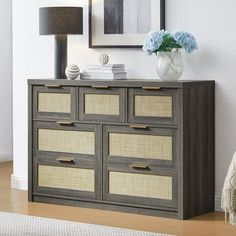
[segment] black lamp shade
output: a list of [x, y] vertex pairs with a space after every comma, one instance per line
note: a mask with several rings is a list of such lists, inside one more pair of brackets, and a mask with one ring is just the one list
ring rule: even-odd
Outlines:
[[56, 35], [61, 34], [59, 35], [66, 34], [83, 34], [83, 8], [79, 7], [44, 7], [39, 9], [39, 31], [40, 35]]

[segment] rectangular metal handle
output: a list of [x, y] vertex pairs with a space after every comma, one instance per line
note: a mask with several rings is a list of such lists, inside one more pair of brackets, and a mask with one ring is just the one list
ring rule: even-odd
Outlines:
[[71, 121], [57, 121], [56, 123], [60, 125], [68, 125], [69, 126], [75, 124]]
[[144, 90], [160, 90], [162, 88], [160, 87], [143, 87]]
[[102, 86], [98, 85], [94, 85], [93, 87], [92, 85], [92, 88], [97, 89], [109, 89], [109, 86], [104, 86], [100, 85]]
[[149, 127], [147, 125], [139, 124], [133, 124], [129, 125], [130, 128], [137, 129], [146, 129]]
[[136, 169], [148, 169], [149, 167], [149, 165], [145, 163], [133, 163], [128, 166]]
[[44, 86], [48, 88], [60, 88], [61, 86], [62, 85], [50, 84], [45, 84]]
[[56, 159], [58, 161], [62, 163], [68, 163], [73, 164], [74, 162], [74, 158], [60, 157]]

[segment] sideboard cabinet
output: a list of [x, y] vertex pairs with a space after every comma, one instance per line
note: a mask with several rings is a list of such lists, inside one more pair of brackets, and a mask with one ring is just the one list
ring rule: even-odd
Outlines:
[[195, 81], [161, 82], [154, 80], [99, 81], [87, 80], [28, 80], [29, 100], [29, 201], [80, 206], [114, 210], [182, 219], [186, 219], [195, 216], [214, 210], [214, 81]]

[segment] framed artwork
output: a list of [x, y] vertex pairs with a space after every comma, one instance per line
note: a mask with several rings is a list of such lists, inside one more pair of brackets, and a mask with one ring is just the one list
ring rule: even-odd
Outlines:
[[141, 48], [145, 38], [150, 31], [156, 29], [165, 29], [165, 0], [89, 0], [89, 48]]

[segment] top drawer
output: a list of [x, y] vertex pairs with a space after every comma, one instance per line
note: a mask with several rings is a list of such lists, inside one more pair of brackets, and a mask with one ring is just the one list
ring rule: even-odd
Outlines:
[[94, 86], [90, 87], [79, 87], [79, 114], [80, 120], [91, 121], [97, 121], [118, 122], [125, 122], [126, 118], [126, 89], [122, 88], [117, 88], [106, 86]]
[[33, 117], [36, 118], [41, 118], [72, 119], [72, 120], [76, 119], [76, 89], [72, 87], [69, 87], [57, 85], [46, 85], [44, 86], [34, 86], [33, 89]]
[[129, 105], [128, 103], [129, 108], [128, 121], [131, 123], [141, 123], [174, 124], [178, 124], [177, 108], [178, 110], [178, 100], [179, 98], [177, 89], [162, 89], [158, 87], [142, 87], [144, 88], [129, 89]]

